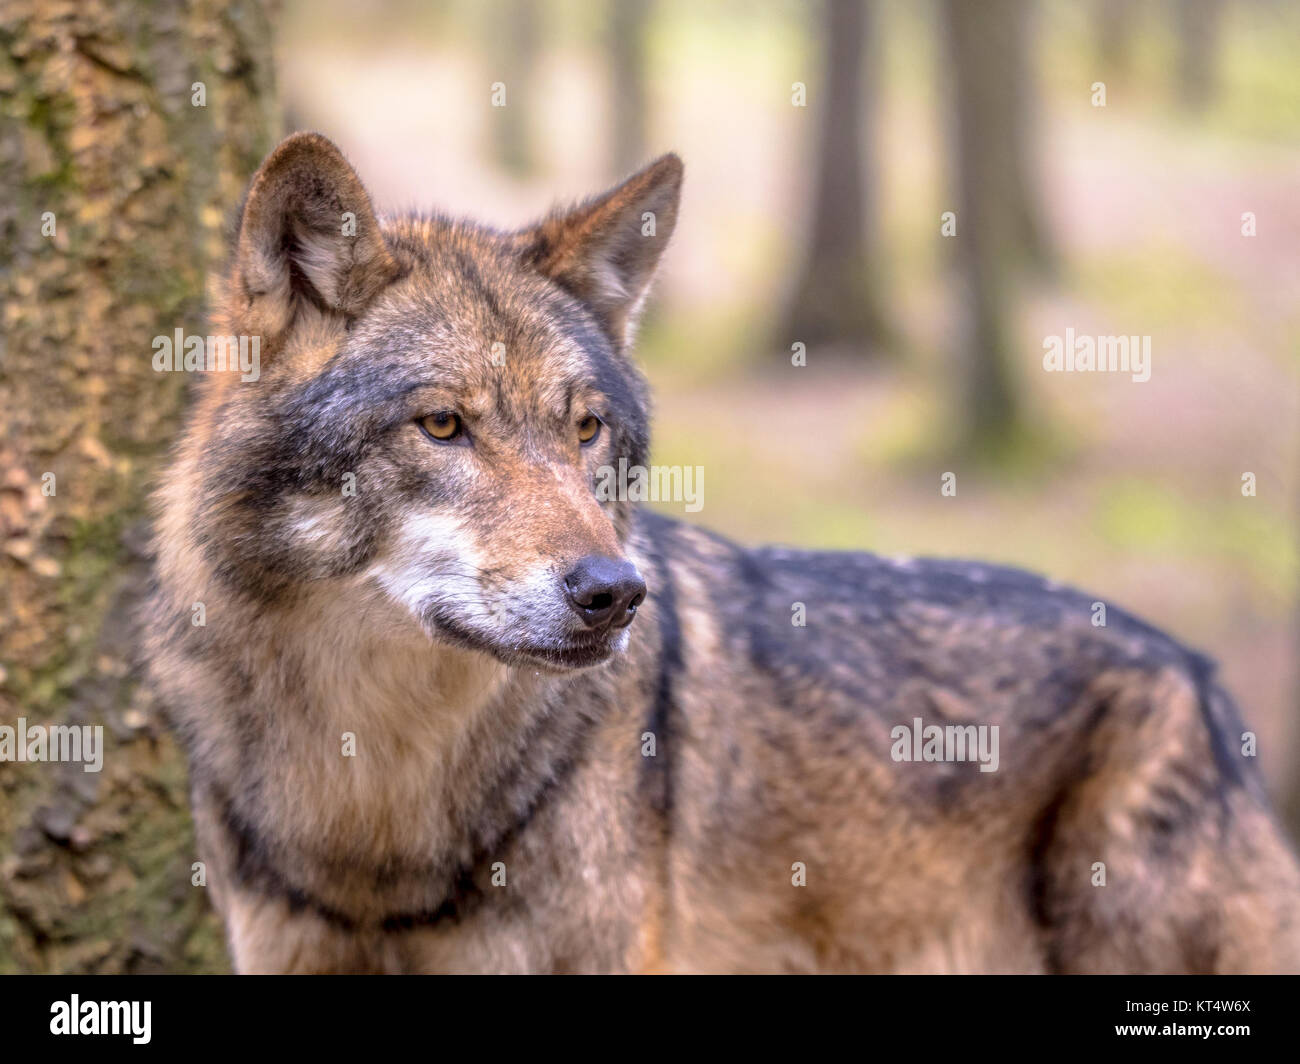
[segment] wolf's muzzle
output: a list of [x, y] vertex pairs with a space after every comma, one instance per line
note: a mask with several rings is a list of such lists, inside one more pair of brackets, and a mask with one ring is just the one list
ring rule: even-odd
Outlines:
[[569, 604], [588, 628], [599, 630], [626, 627], [634, 619], [636, 610], [644, 599], [647, 589], [635, 566], [627, 561], [619, 561], [599, 555], [588, 555], [578, 561], [564, 579], [565, 590]]

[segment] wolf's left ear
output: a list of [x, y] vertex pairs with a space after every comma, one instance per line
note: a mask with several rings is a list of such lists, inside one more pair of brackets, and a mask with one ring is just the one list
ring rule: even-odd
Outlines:
[[617, 346], [626, 346], [658, 262], [670, 238], [676, 222], [684, 164], [677, 155], [668, 153], [608, 192], [571, 209], [554, 213], [537, 226], [516, 235], [526, 261], [595, 311]]
[[276, 337], [290, 327], [298, 310], [307, 303], [327, 312], [355, 317], [400, 270], [386, 245], [368, 195], [355, 171], [332, 141], [316, 133], [296, 133], [285, 139], [266, 159], [253, 179], [242, 213], [234, 262], [235, 280], [243, 303], [239, 310], [252, 330]]

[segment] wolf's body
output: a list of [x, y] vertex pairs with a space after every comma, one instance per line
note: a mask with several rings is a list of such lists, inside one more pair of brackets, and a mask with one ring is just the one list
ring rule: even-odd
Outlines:
[[[828, 971], [917, 972], [1271, 971], [1300, 969], [1300, 875], [1242, 754], [1242, 725], [1204, 660], [1115, 609], [1095, 628], [1091, 599], [1023, 573], [981, 565], [741, 547], [590, 492], [594, 465], [646, 460], [645, 390], [626, 353], [628, 329], [675, 217], [680, 165], [669, 156], [605, 197], [514, 235], [438, 219], [399, 219], [380, 229], [357, 179], [328, 141], [298, 135], [267, 160], [249, 195], [219, 323], [227, 332], [261, 334], [268, 364], [258, 385], [209, 380], [160, 495], [157, 584], [148, 620], [151, 669], [189, 754], [198, 847], [240, 971]], [[634, 563], [650, 593], [607, 622], [563, 601], [572, 564], [592, 555]], [[997, 771], [969, 761], [895, 761], [893, 729], [936, 724], [999, 728]], [[415, 425], [438, 411], [456, 411], [465, 432], [443, 443]], [[568, 438], [587, 410], [604, 428], [590, 444]], [[356, 236], [333, 235], [343, 212], [356, 216]]]

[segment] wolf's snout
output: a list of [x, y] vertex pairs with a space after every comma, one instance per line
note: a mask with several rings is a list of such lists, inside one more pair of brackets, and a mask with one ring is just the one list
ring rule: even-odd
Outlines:
[[646, 585], [633, 564], [598, 555], [589, 555], [579, 560], [564, 580], [568, 601], [588, 628], [626, 627], [634, 618], [636, 610], [646, 595]]

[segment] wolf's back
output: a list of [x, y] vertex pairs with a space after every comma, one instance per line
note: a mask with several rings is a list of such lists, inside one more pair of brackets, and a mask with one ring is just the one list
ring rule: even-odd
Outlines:
[[[752, 829], [778, 839], [821, 823], [857, 823], [862, 830], [835, 837], [837, 846], [862, 849], [864, 861], [906, 869], [930, 846], [932, 868], [966, 869], [966, 862], [940, 850], [980, 840], [989, 861], [1019, 868], [1006, 890], [1022, 891], [1048, 971], [1300, 971], [1300, 872], [1263, 794], [1245, 728], [1207, 659], [1103, 600], [1020, 571], [981, 563], [886, 559], [867, 554], [740, 548], [696, 530], [651, 516], [643, 524], [657, 584], [671, 587], [672, 630], [711, 633], [684, 646], [676, 684], [688, 704], [712, 703], [687, 725], [708, 759], [734, 758], [735, 734], [757, 731], [765, 740], [749, 747], [763, 787], [780, 788], [798, 777], [798, 800]], [[973, 736], [996, 732], [997, 765], [926, 758], [910, 742], [931, 727]], [[901, 870], [886, 890], [931, 893], [924, 864], [911, 883]], [[732, 796], [718, 791], [697, 798], [724, 807]]]

